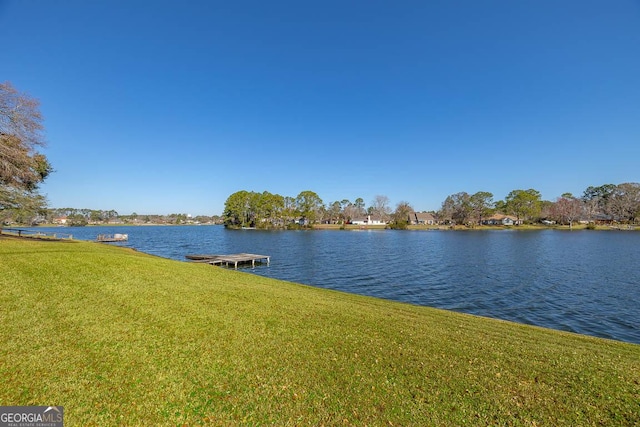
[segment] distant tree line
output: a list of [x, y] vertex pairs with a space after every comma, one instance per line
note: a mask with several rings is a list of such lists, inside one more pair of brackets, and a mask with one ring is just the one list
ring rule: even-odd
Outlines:
[[377, 196], [370, 208], [365, 208], [365, 202], [361, 197], [352, 202], [346, 199], [325, 205], [322, 199], [313, 191], [303, 191], [295, 197], [273, 194], [267, 191], [260, 193], [243, 190], [232, 194], [226, 199], [223, 215], [224, 224], [229, 227], [285, 228], [300, 227], [307, 227], [320, 222], [336, 224], [342, 224], [365, 215], [370, 215], [381, 220], [387, 220], [391, 211], [388, 198], [384, 196]]
[[[314, 191], [303, 191], [294, 198], [266, 192], [260, 193], [242, 190], [233, 194], [226, 200], [223, 215], [201, 216], [192, 217], [183, 213], [174, 213], [167, 215], [145, 214], [120, 215], [116, 210], [100, 210], [71, 208], [17, 207], [0, 210], [0, 225], [21, 224], [25, 225], [56, 224], [73, 226], [119, 224], [143, 225], [148, 224], [224, 224], [229, 227], [284, 228], [305, 228], [319, 223], [330, 224], [348, 224], [357, 219], [367, 218], [386, 223], [389, 228], [406, 228], [412, 221], [414, 209], [408, 201], [401, 201], [392, 208], [388, 196], [376, 195], [368, 207], [362, 198], [357, 198], [353, 201], [346, 199], [325, 203]], [[494, 201], [492, 193], [483, 191], [472, 194], [460, 192], [447, 196], [439, 210], [429, 212], [438, 224], [476, 226], [482, 225], [491, 216], [497, 214], [511, 215], [520, 223], [535, 223], [539, 222], [563, 224], [571, 226], [577, 222], [636, 224], [640, 219], [640, 183], [624, 183], [588, 187], [580, 197], [566, 192], [553, 201], [543, 200], [537, 189], [513, 190], [502, 200]]]
[[569, 193], [564, 193], [553, 201], [542, 200], [539, 191], [532, 189], [511, 191], [504, 200], [493, 201], [493, 194], [486, 192], [481, 192], [470, 195], [464, 192], [448, 196], [437, 215], [440, 221], [469, 225], [482, 224], [483, 218], [498, 213], [513, 215], [519, 221], [530, 223], [542, 221], [563, 224], [572, 226], [577, 221], [589, 223], [614, 223], [635, 224], [640, 217], [640, 183], [623, 183], [618, 185], [608, 184], [595, 187], [590, 185], [579, 198]]
[[128, 215], [120, 215], [116, 210], [101, 210], [70, 208], [41, 208], [36, 211], [17, 209], [5, 213], [0, 224], [8, 225], [13, 224], [35, 225], [50, 224], [73, 226], [100, 225], [116, 225], [120, 224], [137, 225], [155, 224], [160, 225], [203, 224], [222, 224], [221, 217], [217, 215], [209, 216], [201, 215], [193, 217], [183, 213], [174, 213], [167, 215], [159, 215], [155, 214], [139, 215], [135, 213]]
[[[572, 225], [578, 221], [592, 223], [615, 223], [636, 224], [640, 217], [640, 183], [623, 183], [588, 187], [579, 198], [567, 192], [552, 201], [542, 200], [540, 192], [534, 189], [517, 189], [512, 191], [502, 200], [494, 200], [493, 193], [482, 191], [472, 194], [461, 192], [449, 195], [443, 202], [439, 210], [430, 212], [439, 224], [477, 226], [484, 224], [489, 217], [498, 214], [513, 216], [518, 224], [540, 222]], [[315, 192], [307, 190], [293, 197], [270, 193], [241, 190], [229, 196], [226, 201], [222, 218], [225, 225], [232, 228], [251, 227], [268, 229], [310, 227], [314, 224], [346, 224], [365, 216], [387, 223], [390, 228], [404, 228], [411, 223], [414, 210], [408, 201], [400, 201], [392, 210], [388, 196], [377, 195], [368, 207], [361, 197], [352, 202], [347, 199], [325, 203]]]

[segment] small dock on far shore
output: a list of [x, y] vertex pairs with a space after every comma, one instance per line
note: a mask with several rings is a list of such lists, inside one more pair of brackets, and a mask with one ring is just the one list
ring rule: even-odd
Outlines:
[[232, 264], [236, 270], [239, 264], [251, 263], [252, 267], [255, 267], [256, 261], [261, 262], [267, 261], [266, 262], [268, 266], [270, 262], [270, 256], [266, 255], [262, 255], [245, 253], [238, 253], [240, 254], [218, 255], [187, 255], [184, 257], [194, 262], [205, 263], [212, 265], [223, 265], [228, 266]]
[[96, 240], [99, 242], [121, 242], [128, 241], [128, 234], [115, 234], [111, 235], [107, 234], [102, 234], [98, 235]]

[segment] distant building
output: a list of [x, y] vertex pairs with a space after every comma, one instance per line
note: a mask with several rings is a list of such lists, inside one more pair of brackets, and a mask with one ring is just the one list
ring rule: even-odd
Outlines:
[[413, 225], [435, 225], [437, 222], [435, 218], [431, 213], [425, 212], [412, 212], [409, 216], [409, 223]]
[[351, 220], [351, 224], [356, 225], [361, 225], [365, 226], [374, 225], [386, 225], [386, 222], [378, 220], [372, 219], [370, 215], [366, 216], [368, 217], [356, 218]]
[[518, 225], [522, 225], [523, 221], [517, 219], [517, 217], [501, 214], [495, 214], [481, 221], [483, 225], [502, 225], [507, 226]]
[[68, 220], [67, 216], [61, 216], [53, 219], [53, 223], [59, 225], [66, 225], [68, 221]]

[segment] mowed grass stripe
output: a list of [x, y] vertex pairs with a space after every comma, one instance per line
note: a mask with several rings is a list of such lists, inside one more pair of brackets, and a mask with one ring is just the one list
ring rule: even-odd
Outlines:
[[640, 422], [640, 346], [309, 287], [204, 265], [172, 261], [120, 248], [85, 242], [43, 242], [3, 238], [0, 242], [0, 405], [64, 405], [66, 425], [536, 425], [633, 425]]

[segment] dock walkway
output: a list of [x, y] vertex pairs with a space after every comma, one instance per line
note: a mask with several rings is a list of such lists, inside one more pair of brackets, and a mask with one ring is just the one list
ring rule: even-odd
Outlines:
[[266, 260], [268, 266], [270, 262], [270, 256], [266, 255], [262, 255], [245, 253], [238, 253], [240, 254], [218, 255], [185, 255], [186, 258], [194, 262], [198, 262], [207, 263], [213, 265], [221, 265], [223, 264], [228, 267], [232, 263], [235, 269], [238, 269], [238, 264], [247, 263], [251, 263], [254, 268], [256, 261], [262, 262]]

